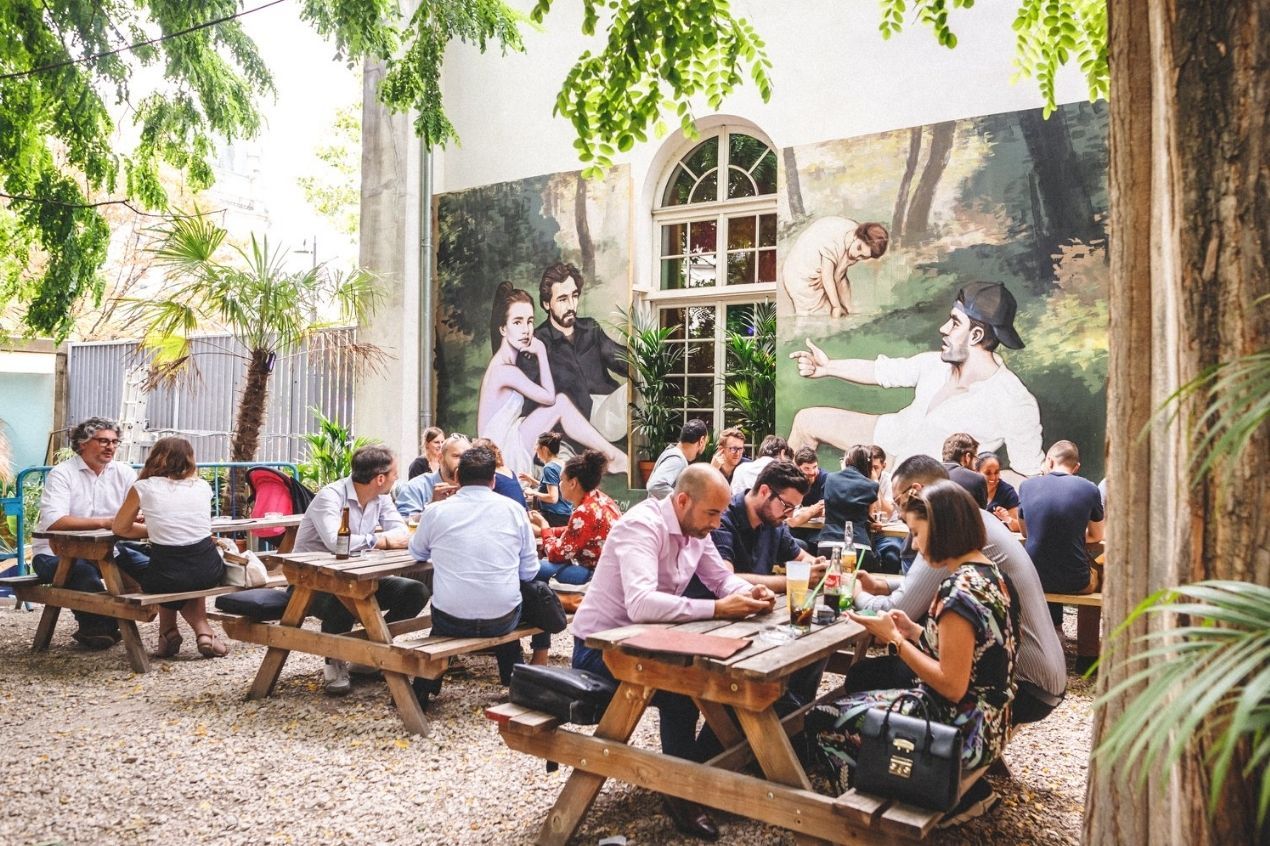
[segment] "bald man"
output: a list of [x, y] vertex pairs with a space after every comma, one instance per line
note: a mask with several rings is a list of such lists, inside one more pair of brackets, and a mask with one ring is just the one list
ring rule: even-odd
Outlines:
[[[697, 464], [688, 466], [679, 477], [672, 495], [664, 499], [648, 499], [631, 508], [612, 528], [590, 584], [572, 624], [574, 639], [572, 666], [612, 678], [599, 650], [585, 646], [586, 638], [598, 632], [637, 623], [681, 622], [708, 619], [737, 619], [772, 610], [776, 595], [765, 585], [753, 585], [739, 578], [724, 564], [709, 535], [718, 528], [730, 500], [730, 487], [720, 472], [709, 465]], [[696, 737], [698, 711], [689, 697], [658, 692], [652, 703], [661, 709], [660, 731], [663, 753], [702, 762], [703, 748]], [[718, 839], [718, 828], [700, 806], [666, 796], [667, 811], [679, 830], [706, 839]], [[695, 575], [715, 598], [695, 599], [682, 596]]]

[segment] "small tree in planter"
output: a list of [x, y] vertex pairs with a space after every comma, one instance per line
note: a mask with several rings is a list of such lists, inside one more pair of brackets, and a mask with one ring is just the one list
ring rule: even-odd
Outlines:
[[725, 385], [730, 425], [738, 423], [755, 437], [775, 432], [776, 401], [776, 311], [772, 303], [757, 303], [739, 330], [729, 329], [726, 336], [727, 352], [727, 373]]
[[623, 359], [639, 395], [630, 405], [634, 433], [640, 437], [645, 445], [641, 452], [645, 460], [641, 461], [641, 485], [645, 482], [653, 461], [668, 445], [676, 440], [682, 423], [683, 397], [669, 377], [680, 368], [684, 352], [683, 345], [668, 343], [671, 337], [681, 330], [681, 326], [660, 327], [651, 309], [637, 309], [630, 313], [620, 312], [622, 319], [612, 325], [622, 337], [625, 349]]

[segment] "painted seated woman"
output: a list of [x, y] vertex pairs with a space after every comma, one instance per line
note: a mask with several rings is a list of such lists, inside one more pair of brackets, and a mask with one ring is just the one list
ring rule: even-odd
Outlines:
[[[534, 337], [534, 306], [530, 295], [505, 281], [496, 290], [491, 315], [491, 345], [493, 354], [481, 383], [478, 406], [478, 436], [489, 438], [499, 445], [509, 468], [518, 475], [532, 470], [538, 435], [559, 427], [573, 441], [601, 452], [606, 458], [608, 473], [625, 473], [628, 468], [627, 457], [603, 438], [565, 395], [556, 392], [545, 347], [540, 339]], [[526, 375], [516, 364], [520, 354], [536, 358], [540, 375], [537, 381]], [[523, 413], [526, 398], [540, 405], [528, 414]]]
[[613, 524], [622, 516], [616, 503], [599, 488], [603, 477], [606, 458], [597, 451], [587, 450], [565, 462], [559, 486], [561, 494], [574, 506], [568, 523], [561, 527], [552, 527], [538, 511], [529, 513], [534, 533], [539, 537], [545, 558], [541, 563], [538, 577], [539, 581], [547, 581], [553, 577], [565, 584], [583, 584], [591, 580], [605, 541]]
[[[151, 546], [150, 566], [131, 574], [146, 593], [175, 593], [208, 589], [222, 583], [224, 564], [211, 535], [211, 503], [213, 494], [210, 485], [198, 476], [192, 446], [183, 438], [167, 437], [159, 439], [151, 448], [144, 465], [115, 518], [112, 529], [116, 535], [126, 538], [149, 538]], [[222, 657], [228, 653], [227, 646], [216, 637], [208, 622], [204, 597], [160, 604], [159, 612], [159, 637], [155, 657], [172, 657], [178, 653], [183, 640], [178, 627], [177, 613], [184, 617], [194, 632], [199, 653], [206, 657]]]
[[[970, 494], [954, 482], [940, 481], [898, 498], [915, 547], [932, 566], [946, 573], [922, 625], [897, 609], [878, 617], [850, 615], [879, 641], [886, 643], [911, 672], [915, 682], [934, 706], [931, 719], [961, 728], [964, 741], [962, 756], [963, 773], [987, 765], [1000, 755], [1006, 739], [1008, 709], [1014, 695], [1014, 667], [1018, 636], [1017, 612], [1008, 580], [982, 552], [986, 537], [980, 511]], [[888, 707], [907, 690], [889, 689], [860, 692], [809, 712], [806, 723], [816, 760], [818, 780], [825, 780], [836, 796], [848, 789], [861, 744], [860, 730], [865, 713], [872, 707]], [[963, 800], [955, 822], [988, 810], [995, 800], [987, 781], [981, 778]], [[908, 714], [917, 707], [911, 699], [899, 704], [898, 711]]]

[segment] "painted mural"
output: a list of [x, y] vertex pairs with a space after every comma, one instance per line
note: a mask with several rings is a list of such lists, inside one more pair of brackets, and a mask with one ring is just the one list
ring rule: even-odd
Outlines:
[[630, 179], [627, 168], [614, 168], [603, 180], [587, 182], [577, 172], [550, 175], [441, 195], [438, 201], [438, 424], [445, 429], [489, 438], [499, 445], [507, 468], [516, 473], [532, 472], [537, 435], [553, 430], [564, 433], [569, 449], [597, 448], [609, 458], [609, 473], [623, 476], [628, 470], [626, 452], [627, 400], [626, 371], [609, 323], [629, 298]]
[[778, 242], [781, 262], [778, 290], [778, 429], [789, 434], [790, 445], [819, 447], [823, 466], [836, 466], [842, 449], [857, 443], [881, 445], [894, 465], [912, 453], [939, 455], [944, 438], [955, 432], [968, 432], [1013, 471], [1027, 476], [1039, 472], [1044, 448], [1060, 438], [1075, 441], [1082, 451], [1082, 475], [1101, 479], [1104, 464], [1108, 273], [1106, 249], [1107, 117], [1105, 103], [1064, 105], [1046, 121], [1038, 110], [992, 115], [783, 150]]

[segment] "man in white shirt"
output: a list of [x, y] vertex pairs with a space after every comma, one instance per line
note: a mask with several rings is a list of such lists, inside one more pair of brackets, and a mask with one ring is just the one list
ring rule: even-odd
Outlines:
[[[435, 503], [425, 511], [408, 547], [416, 559], [433, 561], [432, 635], [462, 637], [495, 637], [512, 631], [519, 626], [521, 610], [520, 582], [532, 581], [540, 569], [536, 546], [527, 514], [521, 506], [493, 490], [496, 463], [493, 453], [485, 447], [473, 447], [462, 454], [456, 471], [460, 489], [443, 502]], [[502, 684], [509, 684], [513, 666], [523, 662], [520, 643], [514, 640], [494, 648]], [[427, 697], [440, 692], [441, 680], [417, 679], [414, 687], [422, 705], [427, 706]]]
[[761, 442], [755, 460], [738, 467], [734, 473], [730, 483], [732, 495], [744, 493], [752, 488], [761, 472], [773, 461], [792, 461], [794, 454], [785, 439], [769, 433]]
[[443, 442], [440, 465], [436, 470], [417, 476], [410, 480], [397, 491], [397, 511], [406, 518], [413, 513], [422, 513], [429, 504], [443, 500], [458, 490], [456, 474], [460, 456], [472, 445], [464, 434], [452, 434]]
[[803, 378], [835, 377], [855, 384], [915, 388], [914, 402], [900, 411], [879, 416], [840, 408], [810, 407], [796, 412], [789, 439], [794, 450], [826, 443], [844, 450], [855, 444], [878, 444], [898, 463], [913, 454], [940, 455], [943, 442], [953, 432], [967, 432], [988, 452], [1006, 445], [1010, 467], [1008, 482], [1040, 473], [1042, 457], [1042, 431], [1036, 399], [994, 350], [1000, 345], [1021, 350], [1024, 345], [1013, 326], [1017, 306], [1014, 297], [1002, 283], [971, 282], [960, 289], [947, 321], [939, 328], [942, 349], [905, 358], [847, 359], [832, 360], [808, 339], [808, 349], [791, 353]]
[[646, 484], [648, 498], [664, 499], [674, 491], [678, 477], [700, 454], [704, 450], [708, 437], [708, 427], [701, 419], [688, 420], [682, 427], [678, 443], [668, 446], [658, 458]]
[[[351, 475], [322, 487], [307, 509], [297, 532], [293, 552], [335, 552], [337, 535], [345, 506], [349, 509], [350, 552], [355, 555], [371, 549], [404, 549], [409, 539], [406, 525], [388, 495], [398, 476], [397, 464], [392, 451], [380, 444], [357, 449], [351, 460]], [[428, 602], [428, 589], [422, 582], [404, 577], [388, 577], [380, 580], [376, 598], [388, 622], [414, 618]], [[352, 630], [356, 618], [343, 604], [328, 594], [317, 594], [309, 612], [322, 619], [322, 632], [341, 634]], [[327, 659], [324, 671], [324, 689], [328, 695], [343, 695], [351, 690], [348, 663], [337, 659]]]
[[[116, 424], [110, 420], [94, 417], [81, 422], [71, 433], [71, 446], [77, 455], [52, 468], [46, 476], [41, 496], [37, 531], [109, 529], [128, 491], [137, 477], [136, 471], [128, 465], [113, 460], [119, 441]], [[71, 637], [82, 646], [93, 649], [108, 648], [120, 640], [117, 621], [110, 617], [74, 611], [79, 628]], [[105, 591], [96, 563], [84, 559], [75, 559], [66, 588], [86, 592]], [[51, 582], [59, 562], [47, 540], [37, 539], [34, 545], [32, 567], [44, 582]], [[148, 558], [131, 545], [117, 544], [115, 558], [126, 571], [135, 572], [148, 564]]]

